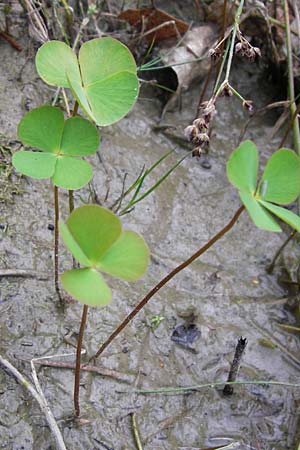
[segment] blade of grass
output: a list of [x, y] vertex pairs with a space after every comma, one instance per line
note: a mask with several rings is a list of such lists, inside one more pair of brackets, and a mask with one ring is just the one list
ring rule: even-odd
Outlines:
[[168, 152], [164, 155], [158, 160], [148, 169], [146, 169], [139, 182], [136, 190], [130, 202], [133, 202], [136, 198], [140, 190], [145, 179], [158, 165], [172, 153], [175, 151], [175, 148]]
[[[177, 394], [184, 393], [187, 391], [204, 389], [209, 388], [214, 388], [220, 386], [224, 386], [225, 384], [236, 385], [258, 385], [275, 386], [279, 386], [295, 388], [300, 389], [300, 384], [294, 383], [276, 381], [270, 380], [271, 381], [261, 380], [252, 380], [250, 381], [238, 381], [230, 382], [226, 383], [225, 381], [208, 383], [188, 386], [180, 387], [169, 387], [154, 389], [134, 389], [130, 391], [130, 393], [145, 394], [156, 394], [173, 393]], [[124, 393], [123, 391], [118, 393]], [[128, 393], [128, 391], [125, 392]]]
[[193, 152], [191, 151], [186, 155], [182, 158], [165, 173], [158, 181], [147, 190], [144, 194], [137, 198], [136, 199], [136, 194], [134, 197], [122, 210], [120, 214], [121, 215], [123, 215], [136, 204], [141, 201], [154, 191], [177, 167]]
[[164, 155], [158, 160], [148, 169], [145, 170], [145, 165], [142, 169], [136, 180], [133, 183], [126, 191], [121, 194], [119, 198], [115, 201], [111, 207], [111, 209], [115, 208], [117, 204], [119, 209], [123, 199], [131, 192], [136, 188], [136, 190], [131, 200], [132, 201], [135, 199], [141, 188], [145, 178], [148, 174], [152, 172], [156, 166], [157, 166], [166, 158], [172, 153], [175, 151], [175, 148], [168, 152]]
[[[147, 63], [142, 65], [138, 67], [138, 71], [147, 70], [157, 63], [157, 62], [161, 62], [163, 59], [164, 58], [168, 56], [173, 53], [175, 49], [178, 48], [185, 38], [185, 37], [187, 33], [186, 32], [178, 41], [174, 47], [173, 47], [167, 52], [164, 55], [160, 56], [157, 57]], [[190, 30], [190, 26], [188, 30], [187, 32]]]
[[196, 58], [192, 60], [183, 61], [183, 62], [160, 66], [153, 66], [155, 67], [150, 66], [150, 68], [143, 68], [139, 69], [139, 71], [154, 70], [161, 70], [167, 68], [173, 68], [173, 67], [182, 65], [187, 64], [191, 64], [196, 62], [201, 61], [209, 57], [208, 51], [207, 53], [200, 57]]

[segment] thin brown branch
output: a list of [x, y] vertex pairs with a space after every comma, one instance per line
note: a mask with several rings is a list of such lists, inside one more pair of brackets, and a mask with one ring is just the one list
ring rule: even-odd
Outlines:
[[0, 278], [3, 277], [10, 277], [31, 278], [35, 278], [39, 280], [47, 280], [50, 278], [49, 274], [44, 273], [32, 270], [22, 269], [0, 269]]
[[2, 37], [11, 44], [13, 48], [20, 52], [23, 50], [21, 45], [10, 35], [6, 32], [4, 31], [0, 31], [0, 36]]
[[[128, 384], [132, 384], [135, 379], [137, 374], [130, 374], [124, 373], [111, 369], [101, 366], [97, 366], [86, 364], [80, 364], [80, 370], [85, 372], [94, 373], [104, 377], [108, 377], [113, 379], [119, 382], [123, 382]], [[38, 364], [47, 367], [51, 367], [60, 369], [64, 369], [75, 370], [77, 364], [73, 363], [70, 363], [62, 361], [54, 361], [50, 359], [42, 358], [34, 358], [34, 364]], [[23, 361], [30, 362], [30, 358], [18, 357], [19, 360]]]
[[50, 429], [55, 439], [58, 450], [66, 450], [62, 435], [59, 429], [56, 421], [49, 407], [43, 394], [41, 395], [27, 379], [8, 361], [0, 355], [0, 364], [3, 368], [8, 374], [13, 376], [21, 386], [25, 388], [34, 398], [38, 403], [45, 416], [48, 423]]
[[74, 392], [74, 405], [76, 416], [76, 417], [80, 417], [79, 395], [80, 380], [81, 358], [81, 354], [83, 338], [86, 322], [87, 317], [88, 307], [87, 305], [83, 305], [83, 310], [78, 339], [76, 355], [75, 375]]
[[60, 291], [59, 282], [59, 266], [58, 268], [59, 262], [59, 209], [58, 190], [58, 186], [54, 186], [54, 210], [55, 214], [54, 235], [54, 273], [55, 289], [61, 303], [63, 303], [63, 299]]
[[91, 359], [99, 357], [108, 346], [115, 338], [126, 326], [139, 312], [159, 290], [173, 278], [177, 274], [184, 269], [204, 253], [216, 242], [224, 236], [233, 226], [237, 221], [239, 217], [244, 209], [243, 205], [239, 207], [239, 208], [234, 215], [227, 225], [221, 230], [202, 247], [198, 250], [189, 258], [174, 269], [165, 277], [151, 290], [147, 294], [138, 304], [134, 309], [115, 330], [109, 337], [102, 345], [98, 351]]

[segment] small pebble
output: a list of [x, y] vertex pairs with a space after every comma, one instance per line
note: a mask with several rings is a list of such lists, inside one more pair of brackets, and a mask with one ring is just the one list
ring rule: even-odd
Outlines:
[[211, 164], [207, 158], [203, 158], [201, 162], [201, 166], [206, 169], [211, 169]]

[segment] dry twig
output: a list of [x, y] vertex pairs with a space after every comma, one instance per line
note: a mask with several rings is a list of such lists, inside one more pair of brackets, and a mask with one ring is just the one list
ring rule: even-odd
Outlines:
[[[5, 359], [0, 355], [0, 364], [8, 374], [13, 376], [19, 384], [29, 391], [30, 393], [38, 403], [46, 418], [47, 422], [56, 442], [57, 450], [67, 450], [63, 440], [63, 438], [56, 421], [48, 404], [43, 393], [38, 381], [36, 374], [35, 369], [33, 371], [34, 381], [36, 385], [36, 390], [34, 387], [10, 362]], [[33, 363], [32, 366], [34, 368]]]

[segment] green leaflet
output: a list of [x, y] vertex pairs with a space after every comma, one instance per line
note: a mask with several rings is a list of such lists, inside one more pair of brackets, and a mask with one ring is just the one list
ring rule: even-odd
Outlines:
[[41, 150], [41, 152], [23, 151], [16, 152], [13, 157], [13, 164], [16, 169], [26, 175], [35, 178], [51, 178], [54, 185], [67, 189], [75, 190], [80, 188], [89, 182], [92, 177], [92, 169], [89, 163], [75, 157], [91, 155], [96, 152], [99, 145], [99, 139], [98, 132], [95, 126], [87, 120], [80, 117], [73, 117], [65, 120], [62, 111], [57, 108], [49, 106], [42, 106], [31, 111], [24, 116], [19, 125], [18, 132], [20, 138], [24, 145], [30, 146]]
[[284, 221], [297, 230], [299, 230], [300, 222], [300, 218], [292, 212], [273, 204], [274, 203], [285, 205], [290, 203], [296, 199], [300, 193], [300, 158], [292, 151], [288, 149], [281, 149], [275, 152], [268, 161], [257, 190], [256, 185], [257, 169], [258, 163], [257, 150], [254, 144], [250, 141], [245, 141], [233, 152], [227, 163], [227, 173], [229, 181], [238, 188], [241, 199], [256, 226], [267, 231], [281, 231], [281, 229], [270, 213], [270, 212]]
[[138, 96], [139, 86], [137, 75], [137, 68], [133, 57], [127, 47], [115, 39], [108, 37], [94, 39], [83, 44], [79, 52], [78, 60], [72, 49], [64, 43], [56, 41], [47, 42], [39, 49], [36, 59], [36, 65], [38, 73], [45, 82], [51, 85], [69, 87], [84, 112], [99, 125], [109, 125], [121, 119], [131, 110]]
[[[139, 234], [128, 230], [122, 231], [120, 219], [113, 213], [105, 208], [95, 205], [87, 205], [75, 209], [64, 224], [60, 222], [60, 228], [64, 243], [78, 261], [83, 265], [85, 269], [74, 269], [63, 274], [62, 281], [64, 288], [75, 298], [81, 302], [90, 305], [103, 305], [109, 301], [109, 289], [102, 277], [98, 274], [97, 269], [127, 281], [133, 281], [139, 279], [145, 272], [149, 263], [149, 250], [144, 240]], [[91, 287], [86, 287], [90, 283]]]

